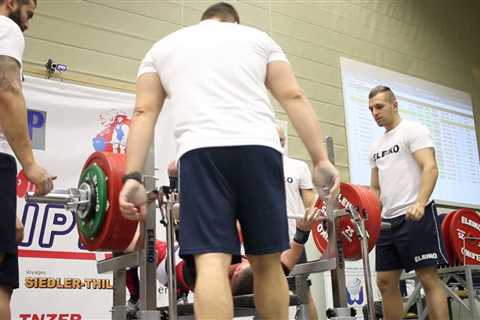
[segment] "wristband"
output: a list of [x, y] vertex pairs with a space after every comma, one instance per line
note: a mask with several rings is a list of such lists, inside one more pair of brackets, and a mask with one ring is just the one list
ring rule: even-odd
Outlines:
[[127, 180], [132, 179], [137, 181], [142, 184], [143, 184], [143, 176], [140, 172], [136, 171], [132, 172], [124, 175], [122, 178], [122, 182], [125, 183]]
[[309, 237], [310, 231], [304, 231], [297, 228], [293, 240], [297, 243], [303, 245], [308, 241]]

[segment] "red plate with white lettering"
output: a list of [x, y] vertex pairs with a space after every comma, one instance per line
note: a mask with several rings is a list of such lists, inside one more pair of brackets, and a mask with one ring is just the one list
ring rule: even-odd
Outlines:
[[[379, 235], [381, 225], [380, 208], [380, 204], [378, 199], [372, 191], [365, 187], [351, 184], [342, 183], [340, 189], [340, 193], [338, 197], [339, 204], [339, 208], [343, 208], [350, 204], [357, 208], [362, 215], [368, 214], [368, 218], [365, 222], [366, 229], [369, 236], [368, 243], [370, 251], [374, 247]], [[340, 219], [340, 235], [344, 252], [344, 255], [347, 260], [356, 260], [361, 259], [361, 245], [357, 235], [356, 228], [354, 224], [351, 220], [350, 216], [345, 216]], [[316, 245], [320, 253], [324, 254], [328, 246], [328, 234], [321, 223], [314, 223], [312, 230], [312, 234]], [[315, 206], [320, 209], [322, 214], [326, 216], [326, 209], [322, 200], [319, 199]]]
[[480, 214], [474, 210], [465, 208], [455, 211], [451, 220], [449, 230], [450, 242], [456, 257], [460, 264], [473, 265], [471, 264], [480, 265]]
[[447, 252], [449, 266], [450, 265], [452, 266], [455, 265], [455, 256], [452, 245], [451, 246], [450, 235], [450, 224], [454, 215], [457, 212], [455, 211], [445, 214], [445, 216], [441, 224], [441, 232], [444, 245]]
[[79, 231], [80, 240], [89, 251], [111, 251], [115, 252], [122, 251], [128, 246], [134, 237], [138, 222], [125, 219], [121, 214], [119, 210], [118, 197], [123, 184], [121, 179], [125, 172], [126, 161], [125, 156], [126, 155], [108, 152], [94, 152], [86, 161], [82, 172], [94, 162], [103, 170], [107, 179], [107, 186], [108, 200], [107, 209], [102, 227], [98, 234], [95, 237], [87, 238]]

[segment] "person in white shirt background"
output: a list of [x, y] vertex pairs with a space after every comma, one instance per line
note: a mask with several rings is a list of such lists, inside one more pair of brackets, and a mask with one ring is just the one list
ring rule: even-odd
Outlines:
[[371, 188], [378, 196], [382, 205], [382, 220], [390, 224], [391, 228], [382, 230], [376, 245], [376, 260], [377, 282], [382, 297], [384, 319], [391, 320], [403, 319], [403, 307], [399, 285], [400, 276], [403, 270], [407, 272], [414, 270], [425, 291], [428, 308], [429, 319], [436, 320], [448, 319], [447, 301], [437, 271], [438, 266], [448, 264], [440, 233], [437, 213], [434, 202], [429, 200], [436, 183], [438, 175], [434, 144], [428, 128], [419, 123], [401, 119], [397, 98], [390, 88], [381, 85], [372, 89], [369, 94], [369, 109], [378, 126], [385, 128], [385, 133], [372, 146], [369, 153], [369, 160], [371, 168]]
[[[304, 245], [308, 237], [310, 230], [306, 232], [298, 228], [298, 220], [304, 216], [305, 211], [315, 206], [316, 196], [310, 170], [305, 162], [288, 157], [287, 152], [285, 149], [287, 140], [285, 131], [281, 126], [277, 126], [277, 130], [281, 146], [284, 150], [283, 157], [283, 162], [285, 183], [287, 211], [289, 230], [289, 235], [290, 239], [296, 241], [293, 245], [297, 243]], [[309, 319], [317, 319], [318, 317], [314, 301], [309, 290]], [[303, 263], [308, 261], [304, 247], [303, 252], [297, 263]], [[292, 278], [288, 280], [294, 282]]]

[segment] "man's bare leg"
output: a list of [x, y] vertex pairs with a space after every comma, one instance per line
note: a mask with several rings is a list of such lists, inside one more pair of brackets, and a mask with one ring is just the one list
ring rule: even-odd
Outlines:
[[274, 320], [288, 319], [288, 308], [289, 298], [287, 281], [280, 263], [280, 253], [276, 254], [260, 255], [248, 255], [248, 259], [251, 265], [254, 276], [254, 296], [256, 308], [259, 314], [261, 319], [276, 319]]
[[208, 253], [195, 256], [195, 260], [197, 276], [195, 285], [194, 302], [195, 317], [198, 319], [233, 319], [233, 304], [230, 283], [228, 277], [228, 268], [231, 262], [231, 255], [223, 253]]
[[318, 316], [316, 306], [312, 296], [310, 290], [308, 292], [309, 306], [308, 304], [309, 315], [309, 319], [312, 320], [317, 320], [318, 318]]
[[391, 271], [383, 271], [377, 273], [377, 284], [380, 291], [382, 297], [382, 301], [383, 311], [384, 320], [399, 320], [403, 319], [403, 315], [404, 313], [402, 299], [400, 292], [399, 286], [399, 282], [402, 270], [393, 270]]
[[0, 319], [9, 319], [11, 318], [10, 307], [10, 303], [12, 291], [12, 289], [2, 286], [0, 286]]
[[429, 319], [434, 320], [448, 320], [448, 312], [447, 299], [443, 288], [441, 284], [441, 280], [437, 272], [436, 267], [425, 267], [427, 268], [416, 269], [416, 275], [426, 293], [426, 297], [428, 309], [428, 313]]

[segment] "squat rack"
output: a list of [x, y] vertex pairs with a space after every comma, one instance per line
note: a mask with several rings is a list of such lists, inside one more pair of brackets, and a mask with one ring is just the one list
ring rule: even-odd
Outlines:
[[[179, 197], [177, 191], [165, 192], [166, 188], [157, 189], [154, 164], [154, 146], [149, 151], [145, 167], [145, 179], [144, 184], [147, 191], [148, 204], [146, 217], [143, 228], [143, 248], [127, 254], [114, 253], [112, 258], [97, 262], [97, 273], [113, 272], [113, 293], [112, 320], [127, 320], [126, 293], [126, 269], [134, 267], [140, 267], [140, 303], [137, 318], [143, 320], [169, 319], [174, 320], [178, 319], [181, 310], [181, 318], [185, 315], [192, 315], [194, 307], [190, 304], [177, 304], [174, 244], [175, 244], [175, 220], [173, 207], [178, 204]], [[308, 308], [308, 283], [307, 279], [309, 274], [330, 271], [332, 276], [333, 310], [327, 315], [331, 319], [353, 320], [355, 316], [347, 305], [345, 271], [345, 259], [339, 231], [339, 218], [345, 215], [351, 216], [361, 241], [362, 256], [370, 319], [375, 320], [372, 285], [368, 255], [368, 236], [365, 226], [365, 218], [352, 206], [340, 210], [327, 204], [327, 224], [329, 243], [326, 258], [295, 265], [289, 276], [295, 278], [295, 287], [290, 298], [290, 305], [298, 306], [297, 319], [309, 319]], [[166, 222], [167, 246], [168, 294], [169, 307], [157, 308], [156, 253], [155, 247], [156, 235], [156, 218], [157, 204], [161, 212], [162, 217]], [[253, 294], [234, 297], [234, 308], [238, 316], [250, 315], [254, 314]], [[66, 206], [71, 206], [73, 200], [60, 191], [54, 191], [49, 194], [41, 197], [30, 194], [27, 201], [48, 203], [54, 200]], [[334, 154], [333, 141], [332, 137], [327, 137], [326, 143], [329, 160], [334, 164]]]

